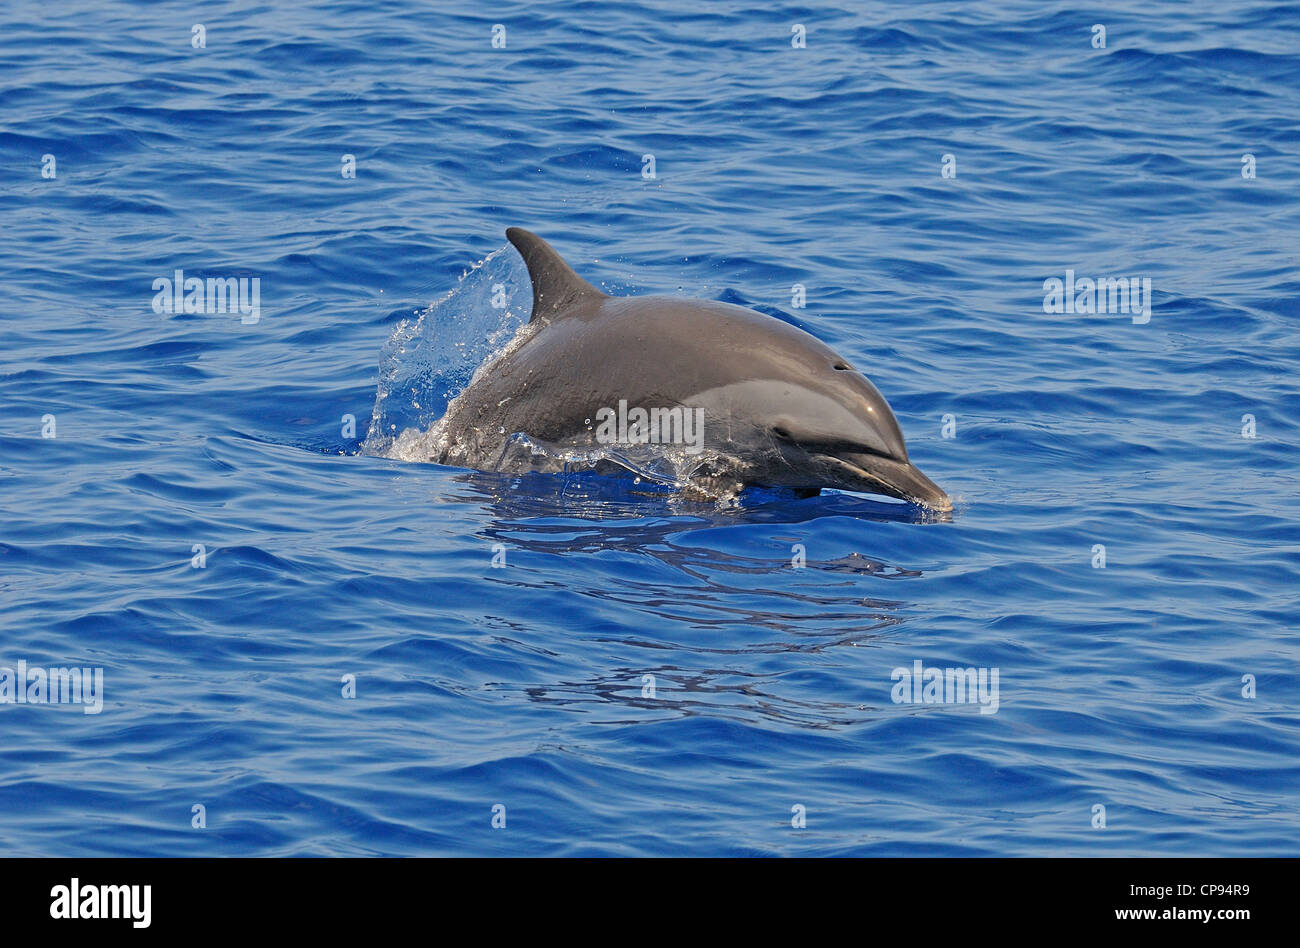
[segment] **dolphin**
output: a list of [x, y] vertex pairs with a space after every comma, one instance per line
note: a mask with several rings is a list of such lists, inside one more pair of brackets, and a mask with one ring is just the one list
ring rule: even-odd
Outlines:
[[480, 368], [434, 428], [430, 461], [500, 471], [511, 439], [518, 435], [564, 451], [591, 451], [609, 443], [615, 413], [636, 423], [616, 426], [620, 437], [636, 444], [659, 443], [657, 435], [667, 431], [678, 457], [694, 463], [691, 481], [794, 489], [805, 495], [829, 488], [891, 496], [940, 512], [952, 511], [950, 497], [910, 461], [899, 425], [888, 403], [868, 378], [816, 337], [779, 319], [737, 305], [667, 296], [613, 297], [583, 280], [543, 238], [514, 226], [505, 233], [526, 264], [533, 291], [532, 317], [500, 355]]

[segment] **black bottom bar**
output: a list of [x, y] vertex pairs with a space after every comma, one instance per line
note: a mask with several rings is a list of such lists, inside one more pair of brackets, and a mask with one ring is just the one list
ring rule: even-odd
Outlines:
[[373, 937], [391, 926], [421, 925], [436, 938], [432, 923], [455, 919], [486, 933], [517, 925], [535, 935], [602, 931], [665, 937], [683, 929], [665, 926], [680, 918], [695, 935], [714, 926], [734, 937], [776, 921], [796, 924], [842, 922], [865, 938], [900, 925], [929, 940], [989, 932], [1176, 931], [1181, 937], [1194, 928], [1228, 939], [1261, 924], [1285, 925], [1298, 861], [1226, 859], [1082, 860], [1070, 859], [900, 860], [252, 860], [11, 859], [0, 861], [0, 909], [9, 938], [27, 929], [83, 935], [98, 931], [260, 935], [279, 932], [308, 935]]

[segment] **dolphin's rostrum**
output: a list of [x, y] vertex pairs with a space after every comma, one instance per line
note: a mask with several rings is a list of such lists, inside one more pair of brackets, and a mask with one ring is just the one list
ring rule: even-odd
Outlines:
[[[692, 474], [699, 481], [795, 488], [813, 492], [824, 487], [894, 496], [941, 512], [953, 509], [949, 497], [910, 462], [899, 425], [886, 401], [867, 378], [815, 337], [779, 319], [731, 304], [660, 296], [611, 297], [585, 281], [541, 238], [521, 228], [509, 228], [506, 235], [526, 263], [534, 292], [531, 320], [507, 350], [477, 373], [471, 384], [452, 401], [438, 427], [440, 437], [433, 461], [498, 470], [512, 437], [521, 433], [533, 441], [559, 450], [588, 451], [609, 445], [613, 414], [620, 415], [619, 436], [638, 444], [669, 442], [695, 419], [700, 421], [699, 443], [685, 449], [700, 459]], [[629, 428], [621, 422], [629, 413], [639, 422]]]

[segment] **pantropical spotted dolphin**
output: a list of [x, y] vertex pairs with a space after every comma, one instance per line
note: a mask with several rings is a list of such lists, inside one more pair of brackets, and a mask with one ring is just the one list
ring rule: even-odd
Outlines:
[[793, 488], [806, 493], [831, 488], [893, 496], [940, 512], [953, 509], [949, 496], [911, 463], [897, 419], [881, 394], [867, 378], [816, 337], [776, 318], [732, 304], [661, 296], [611, 297], [585, 281], [539, 236], [517, 227], [505, 232], [527, 266], [533, 292], [531, 320], [498, 358], [481, 368], [467, 388], [453, 399], [439, 424], [431, 461], [501, 471], [512, 436], [522, 433], [533, 442], [570, 452], [658, 443], [693, 465], [692, 478], [717, 483]]

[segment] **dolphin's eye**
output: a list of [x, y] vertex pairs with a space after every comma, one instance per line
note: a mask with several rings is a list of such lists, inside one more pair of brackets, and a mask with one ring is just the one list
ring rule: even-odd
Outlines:
[[772, 430], [773, 434], [778, 438], [782, 440], [793, 440], [793, 438], [789, 431], [781, 427], [774, 427]]
[[834, 364], [833, 368], [837, 371], [851, 371], [851, 367], [845, 363], [841, 361]]

